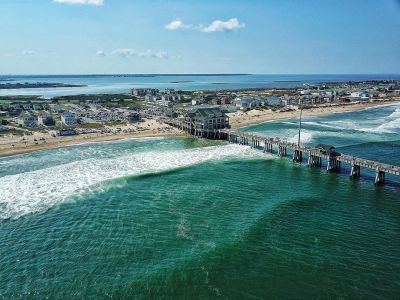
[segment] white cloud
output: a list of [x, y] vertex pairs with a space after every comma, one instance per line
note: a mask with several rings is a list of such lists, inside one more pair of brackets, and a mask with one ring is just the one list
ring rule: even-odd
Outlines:
[[96, 53], [97, 56], [106, 56], [106, 53], [102, 50], [98, 50]]
[[198, 30], [204, 32], [225, 32], [236, 31], [245, 27], [245, 24], [241, 23], [237, 18], [232, 18], [226, 21], [217, 20], [213, 21], [210, 25], [206, 26], [199, 24], [198, 25], [186, 24], [182, 21], [178, 20], [173, 21], [165, 26], [165, 29], [172, 30], [181, 30], [185, 29]]
[[122, 49], [117, 49], [111, 52], [111, 54], [120, 56], [126, 58], [133, 56], [136, 56], [138, 54], [136, 50], [128, 48], [124, 48]]
[[[145, 58], [150, 57], [150, 58], [167, 59], [169, 58], [168, 53], [164, 51], [155, 52], [150, 49], [149, 49], [145, 51], [138, 51], [134, 49], [128, 48], [120, 48], [122, 49], [117, 49], [109, 53], [112, 55], [116, 55], [124, 58], [135, 57]], [[102, 56], [106, 56], [107, 54], [103, 51], [99, 50], [96, 55]]]
[[104, 0], [53, 0], [53, 2], [65, 4], [72, 4], [89, 5], [100, 6], [104, 4]]
[[193, 26], [185, 24], [181, 21], [180, 20], [176, 20], [166, 25], [165, 26], [166, 29], [171, 30], [188, 29], [189, 29]]
[[245, 24], [238, 22], [240, 21], [236, 18], [232, 18], [226, 21], [217, 20], [213, 21], [210, 25], [202, 29], [203, 32], [219, 32], [236, 31], [240, 29], [245, 27]]
[[22, 55], [27, 56], [31, 56], [35, 55], [35, 52], [31, 50], [23, 50], [22, 53]]

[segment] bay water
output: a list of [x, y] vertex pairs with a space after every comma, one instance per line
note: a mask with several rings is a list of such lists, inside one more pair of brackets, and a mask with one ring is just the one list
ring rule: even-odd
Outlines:
[[117, 75], [0, 75], [0, 79], [13, 80], [8, 83], [35, 83], [40, 82], [74, 84], [75, 85], [85, 85], [81, 87], [34, 88], [8, 89], [0, 89], [0, 96], [37, 95], [46, 98], [69, 95], [86, 94], [129, 93], [131, 88], [156, 88], [162, 90], [166, 88], [173, 88], [177, 90], [209, 90], [213, 91], [218, 90], [235, 89], [258, 88], [291, 88], [308, 84], [318, 84], [324, 82], [340, 82], [355, 81], [378, 80], [400, 80], [400, 74], [347, 74], [303, 75], [299, 74], [295, 75], [255, 74], [205, 74], [201, 75], [191, 74], [152, 74], [142, 75], [138, 74], [124, 75], [119, 74]]

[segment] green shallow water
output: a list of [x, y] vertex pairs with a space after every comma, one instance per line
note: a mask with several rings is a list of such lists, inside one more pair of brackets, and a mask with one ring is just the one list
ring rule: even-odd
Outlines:
[[[0, 160], [1, 173], [0, 182], [0, 298], [11, 299], [25, 298], [96, 299], [110, 298], [221, 299], [327, 299], [397, 299], [400, 291], [400, 191], [391, 185], [375, 188], [369, 178], [351, 182], [345, 175], [327, 174], [322, 170], [307, 168], [287, 160], [258, 154], [246, 147], [181, 138], [135, 140], [71, 147]], [[35, 187], [41, 191], [42, 187], [51, 191], [44, 195], [34, 192]], [[361, 152], [363, 147], [353, 143], [352, 150]], [[74, 190], [77, 177], [82, 186]], [[6, 194], [10, 191], [17, 191], [19, 195]]]

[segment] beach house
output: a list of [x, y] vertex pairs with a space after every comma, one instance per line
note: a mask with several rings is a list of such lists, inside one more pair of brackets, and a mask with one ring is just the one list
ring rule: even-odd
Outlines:
[[237, 108], [238, 109], [246, 111], [246, 110], [258, 107], [265, 106], [267, 103], [266, 99], [261, 98], [257, 96], [251, 96], [243, 95], [245, 96], [241, 96], [234, 99], [233, 102]]
[[18, 119], [18, 124], [20, 124], [22, 126], [29, 128], [36, 128], [38, 124], [37, 125], [38, 120], [36, 115], [29, 113], [22, 113]]
[[61, 114], [61, 119], [62, 123], [69, 126], [78, 124], [76, 119], [75, 114], [72, 113], [68, 111], [66, 111]]
[[38, 115], [38, 123], [39, 125], [48, 126], [53, 126], [55, 125], [55, 121], [52, 115], [49, 114], [44, 112], [40, 112]]

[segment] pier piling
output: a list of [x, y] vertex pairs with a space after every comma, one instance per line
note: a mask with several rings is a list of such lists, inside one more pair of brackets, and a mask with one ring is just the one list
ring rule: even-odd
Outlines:
[[212, 130], [207, 130], [203, 128], [197, 128], [192, 124], [183, 121], [172, 119], [165, 119], [164, 122], [170, 125], [178, 128], [192, 135], [205, 138], [220, 139], [226, 140], [230, 143], [234, 143], [242, 145], [249, 145], [255, 149], [260, 149], [264, 152], [273, 152], [273, 146], [277, 146], [278, 156], [283, 157], [287, 156], [287, 147], [293, 152], [293, 161], [298, 162], [302, 162], [304, 152], [308, 157], [307, 165], [310, 167], [321, 167], [323, 158], [327, 160], [327, 172], [341, 172], [341, 162], [346, 163], [351, 165], [350, 178], [355, 179], [360, 178], [361, 174], [361, 168], [372, 169], [376, 171], [375, 182], [376, 185], [385, 183], [385, 177], [386, 173], [391, 174], [396, 176], [400, 176], [400, 167], [351, 156], [345, 154], [341, 154], [333, 156], [329, 153], [326, 153], [317, 148], [303, 147], [282, 140], [278, 138], [271, 138], [255, 134], [224, 129]]
[[377, 185], [385, 183], [385, 172], [381, 170], [377, 169], [376, 171], [375, 184]]
[[355, 164], [352, 164], [350, 175], [351, 180], [352, 179], [355, 179], [360, 178], [360, 166]]

